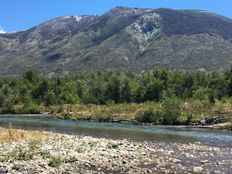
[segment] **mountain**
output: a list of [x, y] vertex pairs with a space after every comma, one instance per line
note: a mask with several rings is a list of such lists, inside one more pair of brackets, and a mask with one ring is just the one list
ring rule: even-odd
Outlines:
[[232, 20], [228, 18], [212, 13], [206, 11], [194, 10], [151, 9], [146, 9], [117, 7], [100, 16], [65, 16], [56, 18], [24, 31], [12, 33], [0, 34], [0, 75], [17, 75], [29, 69], [35, 70], [42, 74], [52, 76], [70, 73], [85, 72], [92, 72], [110, 70], [114, 70], [140, 72], [152, 69], [156, 67], [160, 67], [180, 69], [197, 69], [209, 71], [216, 70], [225, 70], [229, 68], [232, 63]]

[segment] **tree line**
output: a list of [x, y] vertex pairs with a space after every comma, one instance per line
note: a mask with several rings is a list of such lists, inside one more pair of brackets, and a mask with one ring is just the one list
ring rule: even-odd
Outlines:
[[20, 78], [8, 77], [0, 77], [0, 106], [1, 112], [10, 112], [11, 108], [18, 105], [23, 105], [27, 106], [41, 104], [46, 106], [64, 104], [93, 104], [102, 105], [110, 103], [140, 103], [150, 101], [161, 102], [166, 98], [178, 98], [182, 100], [190, 99], [203, 100], [207, 100], [212, 103], [218, 100], [232, 96], [232, 69], [225, 72], [219, 72], [217, 71], [210, 73], [199, 71], [189, 72], [185, 71], [161, 69], [155, 69], [155, 70], [138, 74], [118, 72], [111, 71], [107, 72], [100, 72], [92, 74], [85, 74], [81, 73], [75, 76], [67, 75], [62, 77], [50, 78], [43, 77], [38, 75], [32, 71], [25, 72]]

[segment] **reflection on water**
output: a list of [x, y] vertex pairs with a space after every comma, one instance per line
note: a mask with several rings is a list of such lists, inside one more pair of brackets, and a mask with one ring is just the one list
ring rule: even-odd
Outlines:
[[8, 127], [11, 122], [13, 127], [13, 128], [17, 128], [33, 130], [45, 130], [73, 134], [79, 134], [92, 136], [97, 137], [101, 137], [117, 139], [125, 139], [123, 138], [131, 139], [137, 141], [152, 141], [175, 142], [183, 143], [194, 142], [199, 142], [210, 145], [219, 146], [232, 147], [232, 133], [230, 132], [217, 131], [207, 130], [198, 130], [181, 128], [169, 126], [147, 126], [127, 124], [111, 123], [87, 122], [82, 121], [78, 121], [62, 120], [47, 116], [42, 116], [39, 115], [35, 116], [0, 116], [0, 127]]

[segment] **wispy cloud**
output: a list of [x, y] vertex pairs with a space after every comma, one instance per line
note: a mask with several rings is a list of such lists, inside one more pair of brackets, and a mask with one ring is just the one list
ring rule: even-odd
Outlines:
[[0, 28], [0, 34], [5, 33], [7, 32], [1, 27]]

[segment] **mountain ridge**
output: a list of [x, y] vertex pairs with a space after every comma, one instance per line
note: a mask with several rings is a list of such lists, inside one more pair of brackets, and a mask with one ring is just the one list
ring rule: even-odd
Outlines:
[[70, 73], [103, 71], [108, 70], [130, 71], [137, 72], [150, 70], [156, 67], [161, 67], [175, 69], [196, 69], [209, 71], [216, 70], [226, 70], [232, 62], [232, 20], [213, 13], [195, 10], [175, 10], [163, 8], [160, 9], [116, 7], [100, 16], [94, 15], [70, 16], [61, 16], [38, 25], [28, 30], [12, 33], [0, 34], [0, 75], [18, 75], [29, 69], [33, 69], [41, 74], [53, 76]]

